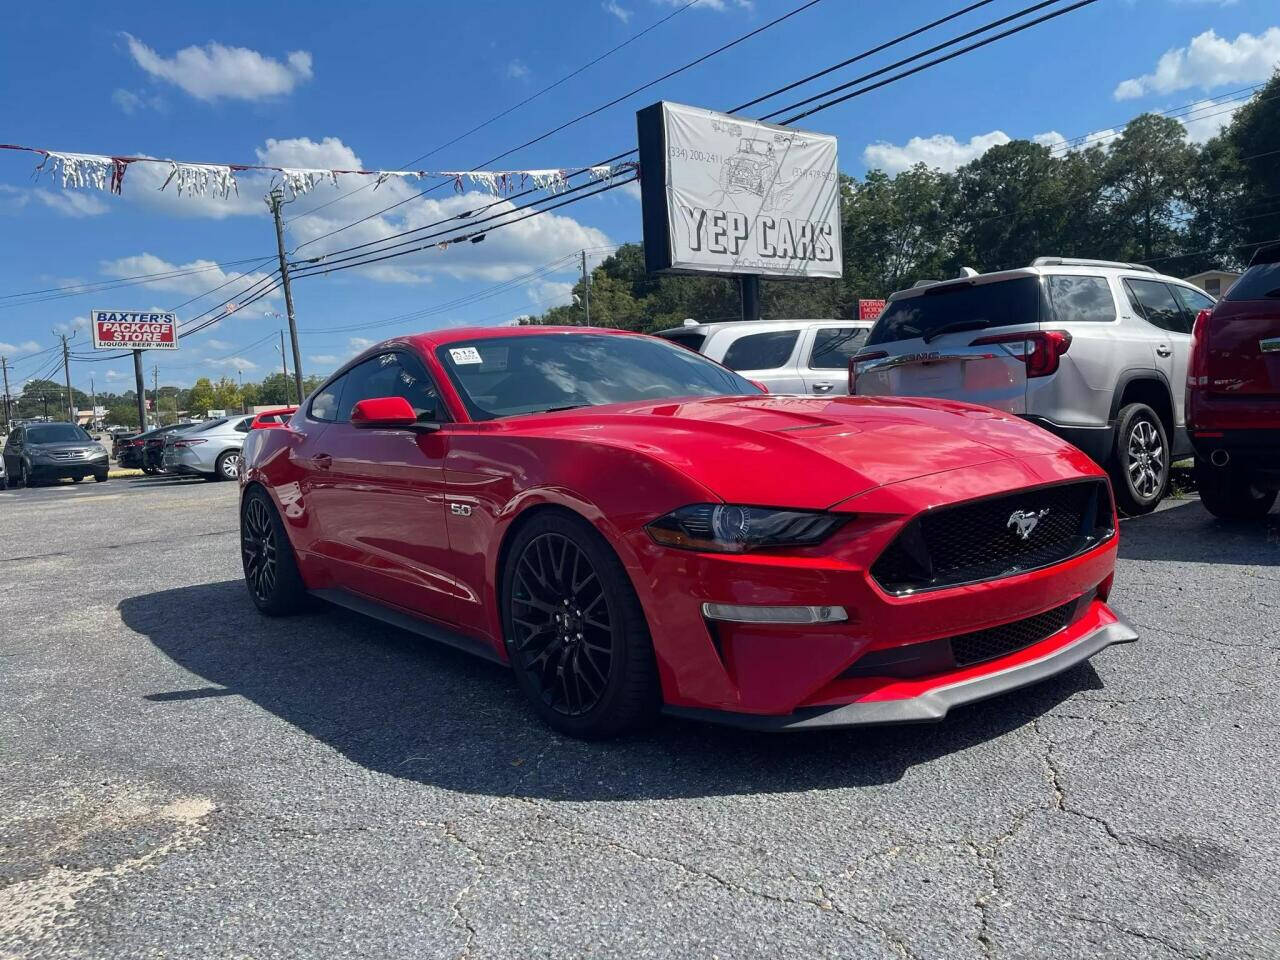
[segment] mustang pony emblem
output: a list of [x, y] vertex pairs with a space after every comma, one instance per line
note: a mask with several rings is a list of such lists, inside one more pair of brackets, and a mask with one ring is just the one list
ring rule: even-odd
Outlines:
[[1037, 513], [1018, 509], [1009, 516], [1006, 526], [1014, 530], [1019, 538], [1024, 541], [1028, 540], [1031, 534], [1040, 521], [1050, 512], [1048, 507]]

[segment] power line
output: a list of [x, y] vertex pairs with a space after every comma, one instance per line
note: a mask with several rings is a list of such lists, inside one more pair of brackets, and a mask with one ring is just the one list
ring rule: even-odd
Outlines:
[[[695, 4], [699, 0], [689, 0], [684, 4], [582, 66], [541, 89], [535, 93], [448, 141], [405, 163], [400, 167], [409, 167], [464, 139], [535, 100], [607, 58], [665, 23]], [[348, 192], [290, 218], [287, 223], [312, 214], [370, 187], [371, 183], [367, 182], [355, 190]]]
[[[254, 258], [246, 258], [191, 268], [177, 268], [173, 270], [61, 286], [10, 294], [0, 295], [0, 300], [11, 300], [24, 297], [33, 297], [48, 294], [63, 294], [68, 297], [97, 292], [102, 288], [132, 285], [136, 283], [155, 282], [187, 276], [251, 262]], [[43, 302], [47, 299], [61, 299], [63, 296], [51, 296], [21, 304]], [[0, 304], [1, 309], [12, 304]]]
[[[1077, 0], [1077, 2], [1011, 28], [944, 55], [841, 96], [821, 103], [779, 122], [782, 125], [788, 125], [910, 76], [954, 59], [1043, 23], [1097, 2], [1099, 0]], [[767, 119], [846, 88], [851, 84], [843, 84], [774, 112], [761, 119]], [[1046, 3], [1042, 2], [1020, 11], [1011, 17], [1017, 17], [1043, 7]], [[974, 32], [983, 32], [993, 25], [989, 25]], [[1009, 22], [1010, 16], [996, 22]]]
[[[785, 21], [822, 1], [808, 0], [803, 4], [751, 31], [740, 36], [695, 59], [625, 93], [604, 104], [583, 113], [539, 135], [482, 162], [478, 166], [485, 166], [544, 140], [561, 131], [624, 101], [635, 95], [708, 60]], [[295, 252], [305, 246], [343, 231], [389, 211], [403, 204], [423, 196], [442, 185], [438, 185], [396, 202], [376, 212], [298, 246], [294, 248]], [[619, 155], [619, 159], [636, 151], [632, 150]]]

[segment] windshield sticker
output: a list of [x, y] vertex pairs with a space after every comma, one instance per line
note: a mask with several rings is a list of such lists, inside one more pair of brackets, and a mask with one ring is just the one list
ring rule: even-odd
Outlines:
[[459, 365], [468, 364], [481, 364], [483, 361], [478, 349], [474, 347], [466, 347], [464, 348], [453, 348], [449, 351], [451, 358], [454, 363]]

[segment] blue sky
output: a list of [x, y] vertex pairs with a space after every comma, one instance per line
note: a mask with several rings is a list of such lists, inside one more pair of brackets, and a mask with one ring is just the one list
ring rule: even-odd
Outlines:
[[[483, 2], [466, 5], [225, 3], [25, 4], [10, 9], [0, 41], [0, 142], [75, 152], [171, 157], [179, 160], [319, 167], [397, 168], [539, 90], [682, 5], [663, 0], [560, 0], [544, 4]], [[1097, 4], [808, 119], [805, 127], [839, 136], [841, 169], [860, 176], [870, 163], [894, 171], [917, 159], [950, 169], [1008, 137], [1068, 138], [1113, 129], [1143, 110], [1163, 110], [1260, 82], [1280, 58], [1280, 11], [1271, 0], [1103, 0]], [[0, 301], [0, 349], [17, 368], [10, 387], [46, 368], [55, 329], [73, 329], [83, 350], [83, 319], [91, 308], [170, 309], [246, 269], [218, 264], [274, 254], [274, 235], [258, 179], [243, 176], [239, 199], [188, 198], [157, 190], [159, 168], [130, 167], [122, 196], [63, 188], [49, 176], [32, 179], [35, 156], [0, 150], [0, 296], [189, 267], [203, 272], [100, 293]], [[294, 284], [305, 373], [326, 373], [369, 340], [442, 325], [499, 323], [567, 301], [575, 251], [588, 246], [593, 262], [616, 243], [640, 240], [639, 195], [621, 188], [470, 244]], [[824, 0], [761, 36], [494, 165], [512, 168], [577, 167], [634, 146], [634, 110], [660, 98], [727, 109], [946, 13], [960, 2]], [[702, 0], [622, 50], [533, 102], [416, 165], [466, 170], [798, 6], [799, 0]], [[184, 341], [178, 354], [154, 355], [162, 383], [190, 384], [197, 376], [242, 373], [249, 380], [280, 368], [272, 340], [284, 304], [278, 297], [253, 304]], [[361, 182], [348, 177], [337, 189], [325, 184], [287, 208], [290, 218], [338, 197], [337, 201], [288, 225], [291, 248], [414, 193], [396, 182], [348, 196]], [[365, 242], [487, 201], [446, 188], [306, 249]], [[869, 70], [1026, 4], [998, 0], [964, 19], [858, 66]], [[121, 390], [132, 384], [131, 363], [73, 363], [76, 387]], [[480, 293], [487, 296], [413, 321], [364, 326]], [[178, 311], [186, 319], [248, 282], [244, 280]], [[1226, 115], [1198, 123], [1190, 133], [1204, 139]], [[492, 288], [564, 259], [533, 280]]]

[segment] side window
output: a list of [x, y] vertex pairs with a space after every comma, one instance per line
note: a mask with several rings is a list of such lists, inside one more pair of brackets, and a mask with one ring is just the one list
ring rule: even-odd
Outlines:
[[1188, 316], [1167, 285], [1158, 281], [1128, 278], [1124, 281], [1134, 306], [1147, 321], [1160, 328], [1171, 332], [1190, 333], [1190, 325]]
[[9, 435], [6, 441], [8, 445], [21, 444], [21, 428], [14, 428]]
[[1104, 277], [1056, 275], [1047, 277], [1047, 284], [1056, 319], [1058, 323], [1075, 322], [1109, 322], [1116, 320], [1116, 311], [1110, 286]]
[[663, 338], [695, 352], [700, 350], [706, 338], [706, 334], [696, 333], [670, 333], [662, 334]]
[[348, 375], [344, 374], [323, 387], [310, 402], [309, 414], [313, 419], [330, 422], [337, 420], [337, 411], [344, 383]]
[[253, 417], [249, 417], [240, 420], [235, 424], [234, 429], [238, 432], [249, 433]]
[[1174, 285], [1173, 290], [1182, 304], [1189, 312], [1192, 318], [1202, 310], [1212, 310], [1215, 305], [1215, 300], [1198, 290], [1193, 288]]
[[775, 331], [743, 336], [734, 341], [729, 348], [722, 362], [728, 368], [734, 370], [764, 370], [777, 368], [783, 366], [791, 356], [798, 337], [798, 331]]
[[808, 366], [813, 369], [832, 369], [847, 370], [849, 358], [863, 345], [869, 332], [868, 328], [843, 327], [837, 328], [818, 328]]
[[346, 377], [336, 417], [340, 421], [350, 420], [351, 411], [360, 400], [382, 397], [397, 396], [405, 398], [413, 408], [419, 420], [425, 422], [447, 419], [434, 385], [417, 360], [401, 352], [389, 351], [370, 358], [349, 371]]

